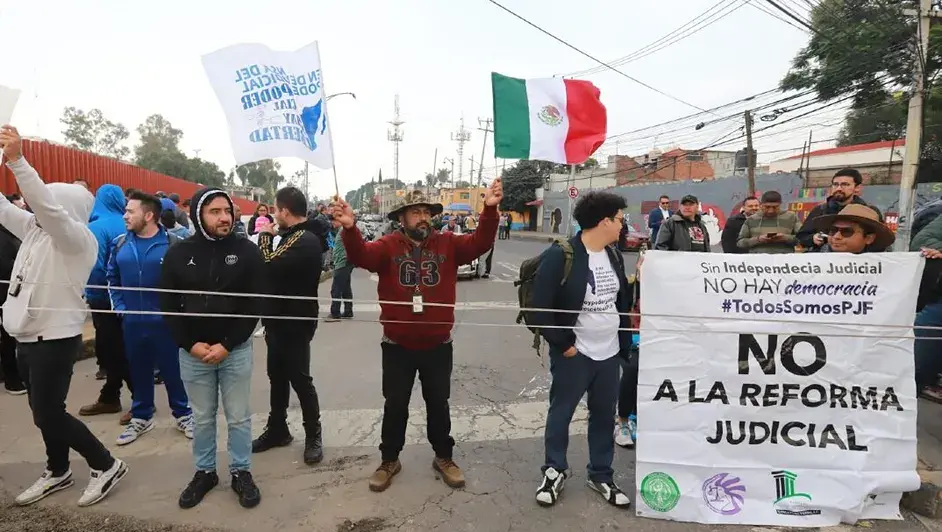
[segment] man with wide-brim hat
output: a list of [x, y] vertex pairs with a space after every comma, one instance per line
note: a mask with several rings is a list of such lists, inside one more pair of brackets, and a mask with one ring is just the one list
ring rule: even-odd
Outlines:
[[444, 208], [442, 204], [437, 203], [433, 203], [427, 200], [425, 194], [417, 190], [411, 192], [407, 192], [405, 196], [397, 205], [395, 209], [388, 213], [387, 217], [390, 221], [399, 222], [402, 214], [408, 209], [415, 207], [423, 207], [428, 209], [432, 217], [442, 214]]
[[886, 250], [895, 242], [895, 234], [884, 224], [880, 220], [879, 214], [869, 206], [852, 203], [842, 208], [838, 214], [821, 216], [813, 221], [813, 226], [815, 230], [827, 235], [827, 244], [821, 251], [856, 253], [863, 253], [875, 250]]

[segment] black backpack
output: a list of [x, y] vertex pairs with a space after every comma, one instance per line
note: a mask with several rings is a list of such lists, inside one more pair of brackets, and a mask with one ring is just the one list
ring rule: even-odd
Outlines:
[[328, 233], [330, 233], [332, 228], [331, 224], [325, 216], [316, 215], [308, 220], [306, 224], [306, 229], [315, 235], [320, 239], [323, 253], [326, 253], [329, 249], [329, 238]]
[[[557, 240], [548, 248], [536, 256], [526, 260], [521, 265], [519, 271], [519, 279], [513, 283], [518, 292], [518, 304], [521, 309], [533, 308], [532, 303], [534, 284], [538, 268], [547, 253], [554, 247], [560, 247], [564, 254], [564, 271], [560, 286], [564, 285], [568, 280], [571, 271], [573, 255], [573, 248], [568, 240]], [[539, 328], [532, 324], [532, 312], [521, 310], [516, 319], [517, 324], [524, 323], [534, 336], [533, 343], [533, 348], [537, 350], [538, 354], [541, 341]]]

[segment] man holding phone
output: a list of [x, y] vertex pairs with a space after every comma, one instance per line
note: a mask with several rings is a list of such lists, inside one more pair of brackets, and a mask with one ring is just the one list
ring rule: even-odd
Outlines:
[[801, 225], [796, 214], [789, 211], [781, 212], [782, 197], [778, 191], [767, 191], [761, 195], [761, 204], [759, 212], [747, 218], [740, 231], [737, 243], [738, 247], [750, 253], [793, 253], [797, 240], [797, 234], [800, 229]]

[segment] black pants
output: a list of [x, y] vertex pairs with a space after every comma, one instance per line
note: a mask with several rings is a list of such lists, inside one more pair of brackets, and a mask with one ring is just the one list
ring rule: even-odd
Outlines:
[[292, 331], [266, 325], [267, 371], [270, 381], [270, 397], [271, 409], [268, 426], [273, 430], [287, 430], [286, 416], [290, 398], [290, 390], [293, 388], [298, 397], [302, 411], [302, 416], [306, 432], [312, 435], [319, 425], [320, 413], [318, 396], [310, 372], [310, 345], [314, 333]]
[[[9, 385], [22, 381], [17, 367], [16, 348], [17, 344], [15, 339], [10, 336], [4, 328], [0, 327], [0, 368], [3, 374], [5, 382]], [[1, 317], [3, 312], [0, 312]]]
[[453, 347], [451, 341], [424, 351], [409, 350], [399, 345], [382, 342], [382, 392], [385, 400], [380, 449], [383, 461], [395, 461], [404, 447], [411, 395], [416, 374], [418, 374], [426, 407], [428, 440], [438, 458], [451, 459], [455, 442], [450, 434], [451, 426], [449, 402], [453, 355]]
[[66, 401], [73, 372], [73, 363], [82, 345], [82, 339], [80, 335], [70, 338], [17, 344], [17, 356], [20, 373], [26, 383], [29, 402], [35, 425], [40, 429], [46, 449], [48, 469], [56, 476], [64, 474], [69, 468], [69, 450], [73, 449], [84, 457], [91, 469], [100, 470], [110, 469], [114, 463], [114, 459], [106, 448], [90, 431], [85, 424], [76, 419], [66, 411]]
[[633, 349], [630, 358], [628, 362], [622, 365], [618, 404], [618, 416], [623, 419], [627, 419], [632, 414], [637, 414], [637, 397], [638, 375], [639, 368], [638, 363], [638, 352]]
[[106, 312], [93, 312], [97, 310], [111, 310], [111, 304], [106, 301], [93, 301], [88, 304], [92, 310], [92, 320], [96, 332], [95, 341], [95, 348], [99, 363], [106, 373], [106, 380], [102, 387], [98, 401], [102, 403], [113, 404], [120, 403], [120, 397], [122, 386], [125, 382], [129, 390], [133, 392], [128, 361], [126, 356], [121, 319], [117, 314]]
[[484, 275], [490, 275], [492, 267], [492, 262], [494, 251], [494, 246], [486, 254], [486, 258], [484, 259], [485, 267]]
[[[351, 282], [351, 278], [353, 266], [349, 265], [340, 268], [334, 269], [331, 290], [331, 296], [332, 300], [330, 310], [331, 317], [353, 316], [353, 296]], [[344, 312], [341, 315], [341, 306]], [[346, 300], [341, 304], [341, 300]]]

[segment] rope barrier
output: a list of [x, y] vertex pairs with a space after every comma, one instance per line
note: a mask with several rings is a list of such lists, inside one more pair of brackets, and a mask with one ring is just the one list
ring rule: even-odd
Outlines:
[[[733, 322], [750, 321], [754, 322], [797, 325], [808, 325], [808, 321], [784, 319], [768, 319], [751, 316], [700, 316], [690, 315], [608, 311], [590, 311], [544, 308], [519, 307], [517, 303], [510, 302], [505, 306], [495, 306], [496, 302], [457, 302], [453, 304], [445, 303], [424, 302], [423, 306], [448, 308], [465, 311], [486, 310], [493, 311], [536, 312], [570, 314], [589, 314], [682, 319], [688, 320], [692, 319], [717, 322]], [[224, 292], [143, 287], [123, 287], [103, 285], [85, 285], [86, 288], [135, 292], [175, 293], [188, 295], [239, 297], [300, 301], [334, 302], [385, 305], [413, 306], [412, 301], [400, 301], [361, 299], [348, 299], [314, 296], [299, 296], [258, 293]], [[128, 314], [145, 313], [161, 315], [179, 315], [189, 317], [217, 317], [224, 318], [253, 317], [264, 319], [310, 320], [318, 318], [306, 317], [247, 315], [216, 315], [193, 313], [168, 313], [152, 311], [121, 311]], [[895, 330], [912, 331], [916, 330], [935, 331], [942, 331], [942, 326], [868, 324], [868, 327]], [[37, 285], [79, 288], [84, 286], [61, 282], [22, 281], [23, 285]], [[824, 321], [815, 320], [813, 324], [829, 326], [848, 326], [853, 324], [844, 322]], [[29, 310], [69, 311], [74, 309], [50, 307], [29, 307]], [[546, 326], [545, 328], [575, 328], [568, 326]], [[374, 323], [395, 323], [386, 319]], [[417, 320], [403, 323], [431, 323]], [[0, 284], [12, 284], [7, 280], [0, 280]], [[513, 327], [526, 326], [522, 324], [512, 324]], [[100, 309], [92, 312], [106, 312]], [[912, 338], [911, 335], [898, 338]], [[759, 334], [778, 334], [776, 333], [755, 333]], [[884, 338], [887, 336], [877, 336], [874, 338]], [[707, 329], [699, 332], [712, 332]]]

